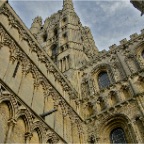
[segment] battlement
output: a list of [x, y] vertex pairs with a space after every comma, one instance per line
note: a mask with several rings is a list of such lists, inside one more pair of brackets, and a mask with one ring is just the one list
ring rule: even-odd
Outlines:
[[129, 37], [131, 38], [128, 40], [125, 38], [119, 41], [119, 45], [114, 44], [109, 47], [109, 50], [113, 50], [116, 49], [116, 48], [126, 44], [133, 41], [134, 40], [138, 38], [142, 35], [144, 34], [144, 29], [142, 29], [140, 34], [135, 33], [130, 35]]

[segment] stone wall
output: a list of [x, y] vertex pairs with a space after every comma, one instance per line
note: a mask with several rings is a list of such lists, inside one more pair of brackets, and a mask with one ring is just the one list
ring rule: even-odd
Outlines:
[[[45, 118], [44, 123], [53, 130], [54, 134], [61, 136], [61, 141], [64, 142], [63, 137], [66, 142], [83, 142], [84, 140], [83, 120], [81, 118], [77, 113], [77, 107], [76, 103], [77, 97], [77, 92], [73, 89], [71, 85], [58, 69], [52, 61], [47, 55], [40, 47], [38, 43], [11, 8], [6, 2], [0, 9], [1, 10], [0, 15], [0, 68], [1, 66], [0, 74], [0, 78], [7, 87], [13, 91], [19, 98], [19, 99], [25, 103], [29, 109], [33, 109], [31, 113], [36, 113], [39, 120], [41, 122], [40, 114], [47, 112], [53, 109], [57, 109], [57, 111], [49, 116]], [[22, 139], [27, 132], [30, 132], [26, 128], [28, 127], [26, 123], [26, 119], [22, 117], [18, 117], [15, 123], [17, 123], [16, 127], [10, 129], [10, 134], [7, 138], [3, 138], [8, 142], [26, 142], [26, 139]], [[29, 142], [44, 142], [42, 136], [44, 135], [43, 132], [36, 127], [32, 132], [33, 137], [30, 136]], [[7, 131], [7, 117], [12, 118], [8, 116], [0, 121], [2, 121], [1, 125], [3, 125], [3, 131]], [[2, 107], [9, 115], [8, 107], [5, 103], [2, 103]], [[19, 130], [18, 127], [21, 127], [21, 132], [18, 133]], [[18, 104], [19, 109], [19, 105], [23, 108], [23, 104]], [[49, 139], [49, 142], [54, 140]], [[74, 135], [70, 134], [74, 132]], [[21, 139], [18, 140], [19, 136]]]
[[[143, 126], [144, 111], [143, 96], [144, 92], [143, 85], [144, 85], [143, 76], [144, 66], [143, 68], [144, 60], [143, 53], [144, 49], [143, 36], [143, 29], [140, 35], [136, 34], [131, 35], [129, 42], [125, 39], [121, 40], [119, 46], [113, 45], [108, 52], [103, 51], [97, 56], [90, 66], [86, 66], [80, 69], [82, 74], [83, 74], [81, 86], [81, 96], [82, 100], [81, 101], [82, 109], [85, 109], [83, 115], [87, 122], [88, 126], [88, 141], [95, 140], [95, 142], [106, 143], [110, 143], [110, 135], [113, 129], [120, 127], [125, 131], [127, 142], [130, 143], [144, 142], [143, 135], [144, 124]], [[99, 78], [99, 74], [102, 72], [106, 72], [108, 76], [110, 83], [107, 87], [100, 88]]]

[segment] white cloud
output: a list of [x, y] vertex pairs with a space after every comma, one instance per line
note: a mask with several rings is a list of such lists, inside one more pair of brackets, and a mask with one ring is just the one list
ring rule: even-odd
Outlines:
[[[133, 6], [129, 1], [130, 0], [74, 0], [74, 3], [75, 9], [79, 16], [83, 25], [86, 25], [90, 27], [96, 43], [99, 49], [106, 49], [111, 45], [115, 43], [118, 43], [122, 39], [136, 32], [140, 32], [140, 30], [144, 28], [144, 17], [140, 17], [140, 12], [136, 9]], [[46, 17], [47, 17], [61, 9], [62, 9], [62, 0], [41, 0], [43, 1], [37, 0], [33, 1], [33, 0], [28, 1], [24, 0], [9, 0], [10, 3], [14, 9], [26, 24], [29, 28], [30, 26], [33, 18], [37, 16], [42, 16], [44, 21]]]

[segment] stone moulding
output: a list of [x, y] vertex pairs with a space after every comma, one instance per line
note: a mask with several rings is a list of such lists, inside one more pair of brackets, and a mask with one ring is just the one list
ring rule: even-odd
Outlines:
[[[68, 111], [68, 113], [70, 108], [71, 110], [71, 114], [75, 117], [79, 117], [80, 120], [83, 121], [81, 117], [79, 116], [75, 110], [73, 110], [69, 103], [63, 98], [59, 92], [55, 89], [54, 88], [49, 81], [44, 75], [43, 73], [39, 71], [39, 70], [29, 58], [19, 47], [15, 41], [13, 40], [12, 39], [0, 23], [0, 44], [1, 46], [5, 45], [10, 47], [10, 60], [14, 61], [16, 60], [21, 62], [22, 64], [23, 74], [25, 74], [25, 75], [30, 72], [31, 72], [34, 78], [34, 87], [36, 87], [41, 84], [42, 84], [44, 91], [45, 97], [46, 97], [51, 94], [53, 95], [54, 99], [63, 99], [64, 104], [65, 102], [65, 107]], [[67, 86], [66, 84], [65, 86]]]
[[[0, 14], [3, 14], [7, 16], [9, 21], [10, 26], [17, 29], [19, 33], [20, 39], [23, 40], [27, 41], [28, 44], [30, 48], [30, 52], [35, 52], [37, 54], [38, 58], [41, 63], [45, 63], [45, 65], [48, 71], [53, 72], [51, 73], [56, 73], [58, 74], [56, 75], [60, 77], [55, 77], [60, 83], [64, 82], [67, 86], [69, 89], [70, 94], [71, 92], [70, 91], [73, 91], [74, 96], [75, 94], [75, 98], [77, 98], [77, 92], [73, 89], [71, 85], [62, 74], [56, 67], [53, 63], [52, 61], [46, 53], [41, 49], [39, 45], [36, 41], [34, 37], [26, 31], [23, 27], [24, 26], [20, 24], [19, 20], [18, 20], [11, 14], [10, 10], [5, 6], [7, 6], [6, 4], [4, 5], [3, 6], [0, 11]], [[56, 74], [54, 75], [55, 76]]]
[[39, 129], [41, 132], [42, 139], [41, 141], [45, 143], [50, 136], [56, 144], [59, 140], [60, 140], [65, 143], [67, 143], [62, 137], [55, 133], [55, 131], [38, 115], [29, 107], [28, 108], [27, 104], [22, 101], [7, 85], [0, 79], [0, 103], [1, 103], [5, 101], [10, 101], [11, 104], [13, 108], [12, 111], [12, 118], [7, 122], [12, 123], [16, 123], [18, 118], [22, 115], [25, 115], [28, 121], [28, 127], [27, 131], [25, 135], [26, 137], [30, 135], [28, 134], [32, 134], [32, 132], [35, 128], [39, 128]]

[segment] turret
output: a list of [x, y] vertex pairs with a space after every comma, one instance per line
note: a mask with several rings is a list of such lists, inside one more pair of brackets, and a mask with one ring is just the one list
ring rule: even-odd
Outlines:
[[72, 0], [63, 0], [63, 10], [69, 10], [74, 11], [74, 8]]
[[42, 24], [42, 18], [38, 16], [34, 19], [34, 20], [32, 24], [30, 29], [31, 33], [35, 35], [41, 30]]
[[82, 34], [83, 39], [84, 51], [89, 58], [91, 58], [98, 53], [98, 49], [95, 44], [93, 37], [91, 33], [90, 28], [85, 26], [84, 28], [83, 26], [83, 36]]

